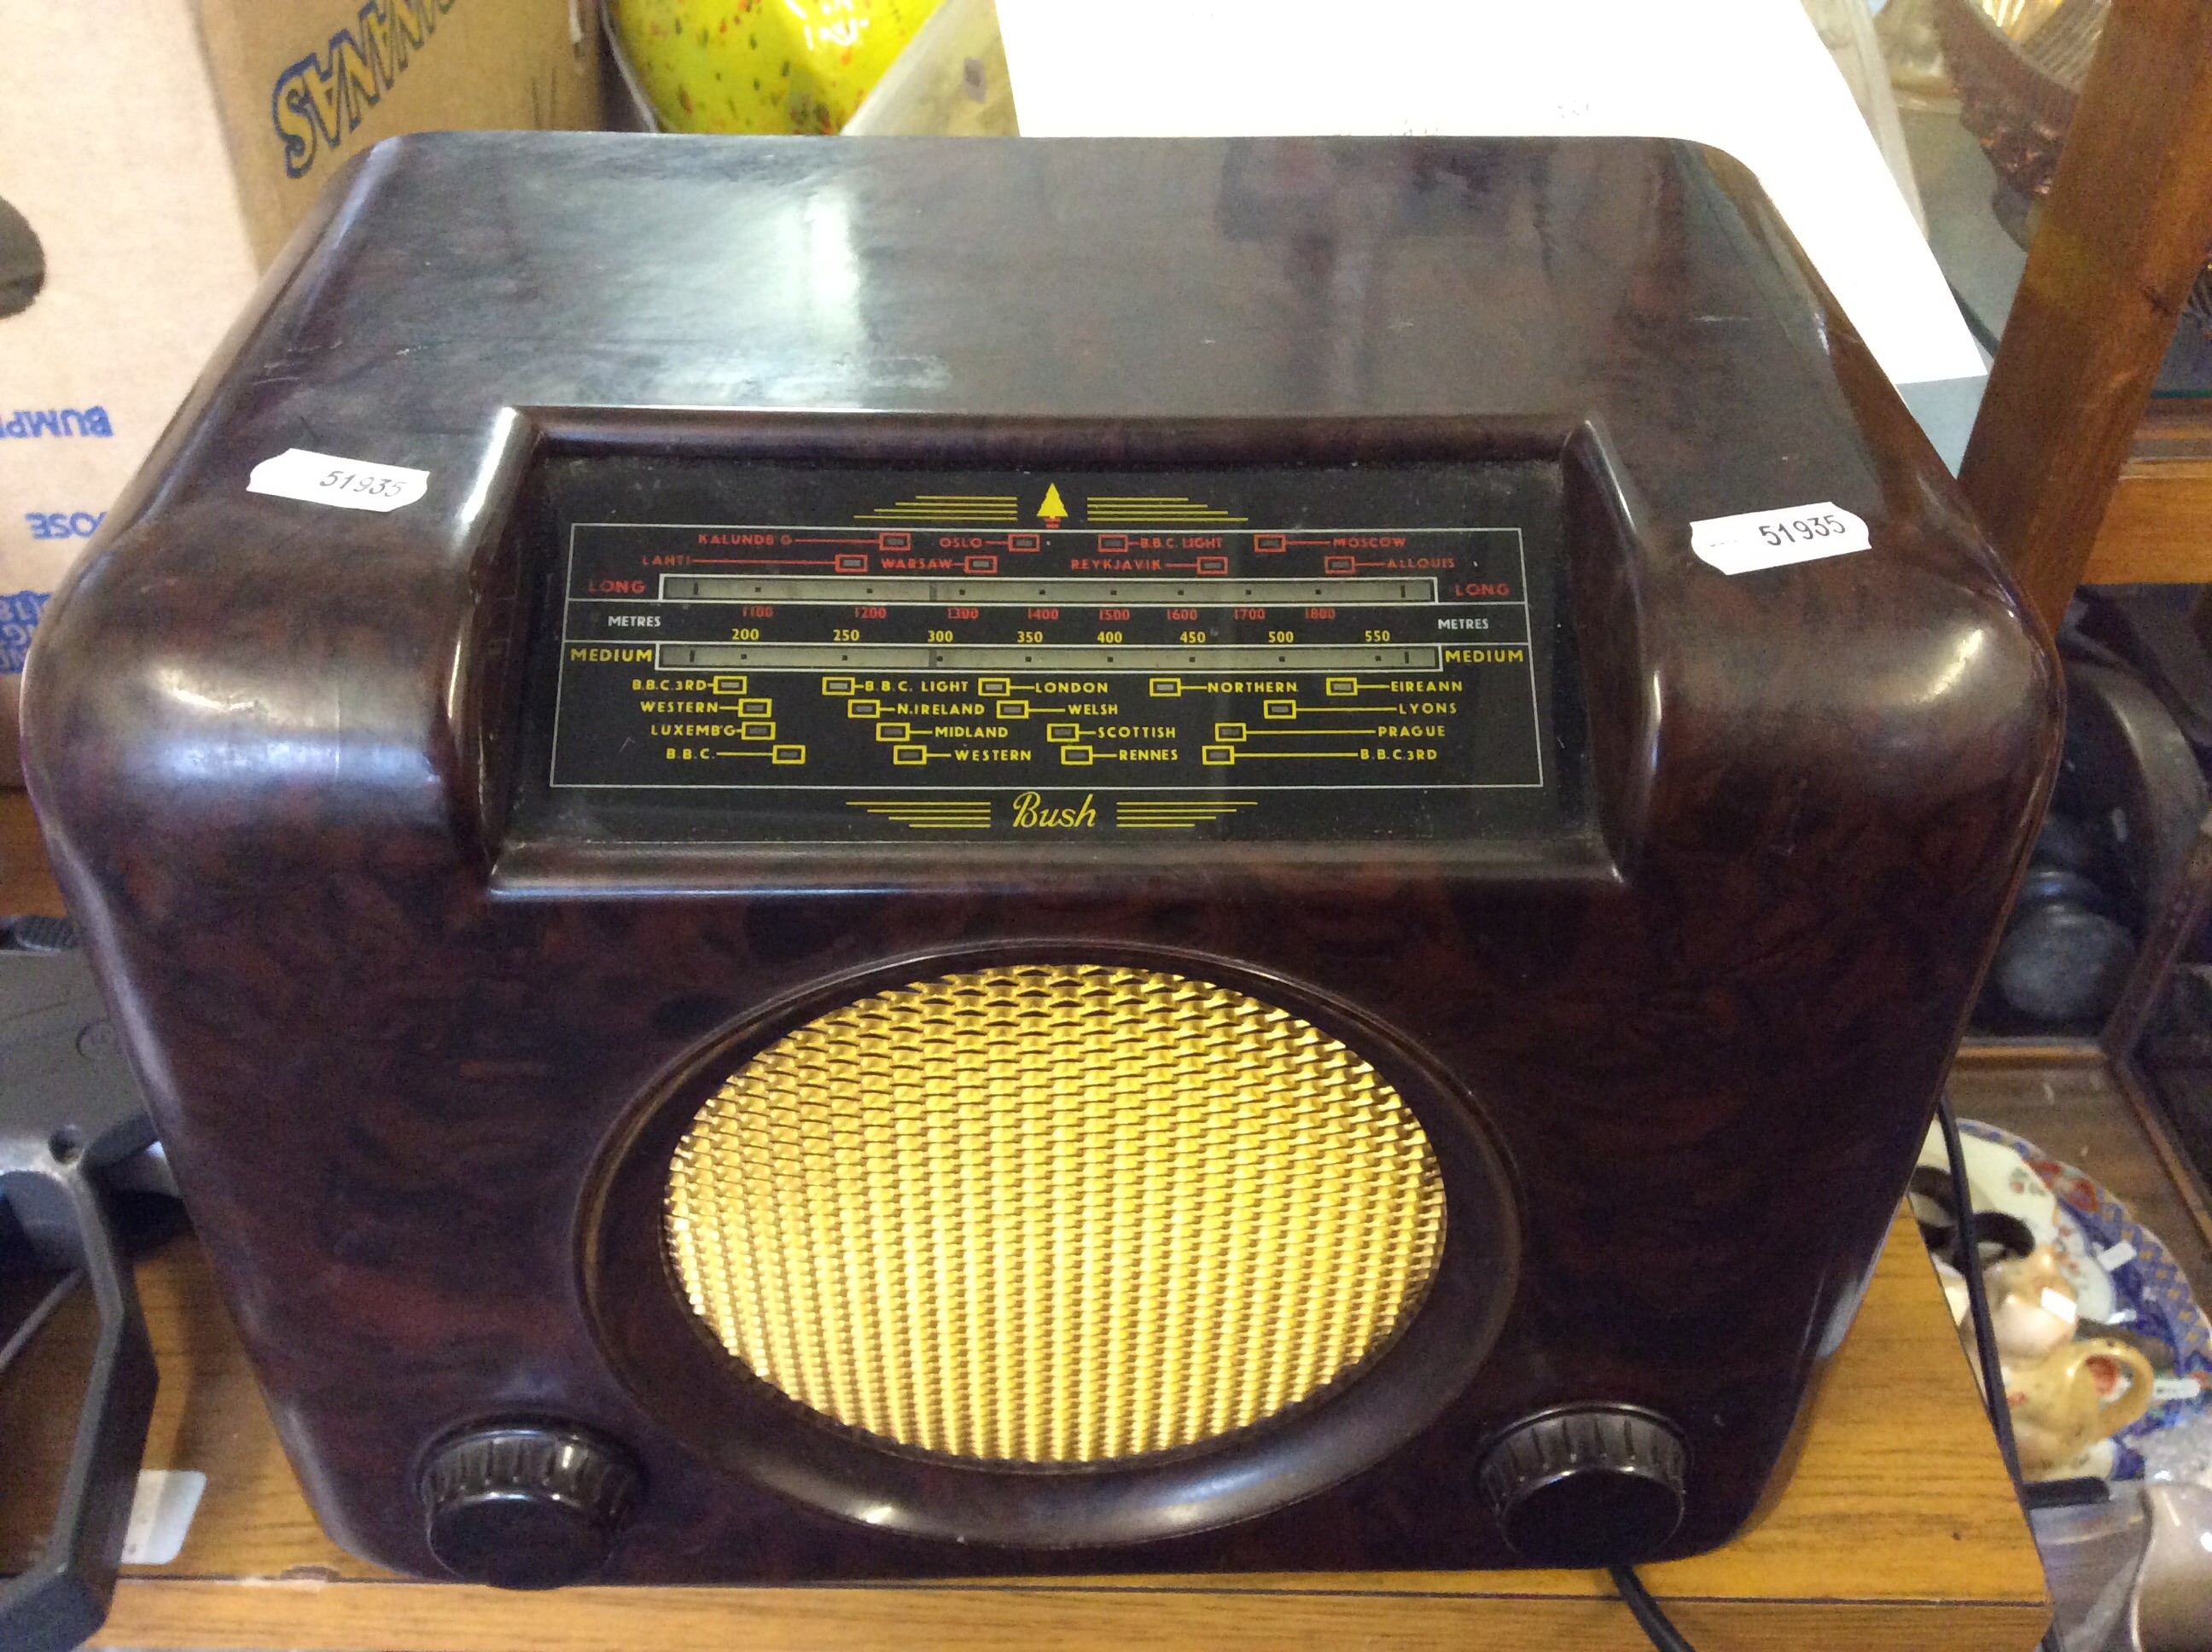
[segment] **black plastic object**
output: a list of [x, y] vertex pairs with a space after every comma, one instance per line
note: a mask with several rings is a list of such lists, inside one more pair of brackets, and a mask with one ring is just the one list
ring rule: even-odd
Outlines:
[[27, 310], [43, 288], [46, 270], [44, 251], [38, 236], [19, 210], [0, 198], [0, 319]]
[[1679, 1434], [1653, 1414], [1626, 1407], [1597, 1406], [1557, 1411], [1522, 1423], [1490, 1449], [1479, 1470], [1483, 1490], [1512, 1549], [1534, 1564], [1576, 1567], [1623, 1564], [1652, 1554], [1673, 1534], [1684, 1508], [1686, 1453]]
[[1976, 1021], [1987, 1030], [2097, 1029], [2114, 1010], [2135, 966], [2140, 933], [2178, 877], [2209, 803], [2197, 749], [2166, 704], [2105, 643], [2070, 629], [2063, 636], [2068, 704], [2063, 762], [2046, 821], [1989, 972]]
[[2108, 874], [2104, 841], [2079, 822], [2064, 814], [2052, 811], [2045, 816], [2030, 857], [2032, 869], [2048, 867], [2071, 872], [2094, 882]]
[[[1916, 1169], [1907, 1186], [1923, 1242], [1931, 1252], [1954, 1251], [1957, 1246], [1958, 1202], [1947, 1171], [1923, 1164]], [[2019, 1218], [2000, 1211], [1974, 1212], [1971, 1223], [1977, 1255], [1984, 1268], [2004, 1258], [2026, 1256], [2037, 1244], [2033, 1230]]]
[[74, 923], [67, 918], [44, 914], [26, 914], [5, 920], [4, 938], [0, 943], [7, 951], [45, 954], [75, 951], [82, 944]]
[[2135, 932], [2128, 925], [2136, 908], [2127, 895], [2108, 821], [2097, 828], [2054, 809], [2045, 817], [1977, 1007], [1977, 1025], [2000, 1032], [2068, 1027], [2093, 1032], [2115, 1006], [2136, 955]]
[[2010, 920], [1990, 968], [1990, 987], [2010, 1010], [2040, 1024], [2092, 1027], [2114, 1009], [2136, 959], [2136, 936], [2120, 919], [2121, 904], [2105, 887], [2062, 866], [2034, 865], [2023, 880]]
[[2064, 750], [2052, 805], [2107, 839], [2138, 914], [2151, 910], [2172, 883], [2207, 809], [2207, 788], [2194, 750], [2173, 718], [2150, 688], [2129, 671], [2069, 659], [2065, 670], [2068, 705]]
[[581, 1428], [562, 1423], [526, 1421], [478, 1429], [447, 1442], [432, 1455], [422, 1486], [429, 1549], [446, 1568], [465, 1581], [516, 1589], [550, 1588], [580, 1580], [602, 1564], [636, 1499], [641, 1480], [627, 1454]]
[[[83, 956], [73, 950], [32, 951], [14, 942], [0, 944], [0, 1194], [44, 1268], [88, 1280], [99, 1309], [100, 1333], [58, 1511], [43, 1551], [27, 1569], [0, 1587], [0, 1645], [15, 1652], [52, 1652], [76, 1646], [100, 1628], [112, 1597], [155, 1390], [155, 1369], [134, 1285], [96, 1175], [150, 1146], [155, 1131]], [[36, 924], [27, 938], [45, 946], [64, 938]]]
[[2191, 621], [2186, 604], [2189, 592], [2163, 586], [2087, 588], [2078, 594], [2075, 614], [2080, 635], [2100, 643], [2134, 668], [2172, 718], [2203, 762], [2212, 762], [2212, 661]]

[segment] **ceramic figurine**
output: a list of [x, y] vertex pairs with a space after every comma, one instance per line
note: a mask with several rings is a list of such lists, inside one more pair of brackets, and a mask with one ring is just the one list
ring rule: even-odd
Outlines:
[[2045, 1243], [2038, 1246], [2023, 1257], [2002, 1259], [1984, 1270], [1993, 1326], [2000, 1354], [2006, 1364], [2045, 1359], [2074, 1339], [2078, 1316], [2076, 1291], [2065, 1275], [2057, 1247]]
[[2075, 1296], [2052, 1245], [2040, 1245], [2023, 1257], [2003, 1259], [1985, 1270], [1992, 1320], [2022, 1474], [2031, 1479], [2060, 1478], [2088, 1447], [2136, 1421], [2150, 1405], [2154, 1373], [2149, 1360], [2131, 1345], [2110, 1338], [2077, 1339]]

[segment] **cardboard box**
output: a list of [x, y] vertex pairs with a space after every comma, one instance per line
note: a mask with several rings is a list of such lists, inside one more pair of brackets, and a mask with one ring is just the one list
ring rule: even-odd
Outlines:
[[15, 780], [15, 707], [25, 651], [44, 604], [250, 298], [255, 282], [332, 175], [377, 138], [447, 127], [597, 126], [600, 112], [595, 0], [0, 0], [0, 784]]
[[383, 136], [434, 129], [597, 129], [601, 115], [596, 0], [198, 0], [208, 64], [221, 107], [249, 240], [264, 266], [275, 255], [328, 179], [350, 156]]

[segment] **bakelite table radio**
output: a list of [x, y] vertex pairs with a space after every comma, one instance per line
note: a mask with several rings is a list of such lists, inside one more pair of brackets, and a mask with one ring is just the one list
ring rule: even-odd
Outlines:
[[386, 143], [334, 189], [43, 623], [26, 685], [31, 779], [53, 857], [295, 1465], [334, 1538], [389, 1566], [515, 1584], [1580, 1564], [1675, 1556], [1722, 1542], [1756, 1511], [1880, 1248], [2050, 777], [2057, 721], [2052, 659], [1946, 473], [1746, 173], [1707, 150], [1663, 142], [826, 143], [478, 134]]

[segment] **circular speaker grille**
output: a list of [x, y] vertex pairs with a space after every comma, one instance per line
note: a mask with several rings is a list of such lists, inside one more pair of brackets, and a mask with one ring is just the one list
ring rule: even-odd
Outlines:
[[732, 1072], [687, 1129], [675, 1153], [664, 1205], [667, 1247], [688, 1302], [727, 1351], [790, 1399], [887, 1441], [967, 1458], [1035, 1464], [1090, 1463], [1193, 1445], [1271, 1417], [1342, 1382], [1386, 1345], [1421, 1299], [1443, 1246], [1445, 1201], [1437, 1159], [1413, 1113], [1362, 1058], [1291, 1013], [1237, 992], [1164, 973], [1110, 967], [1042, 965], [957, 975], [856, 1000], [784, 1036]]

